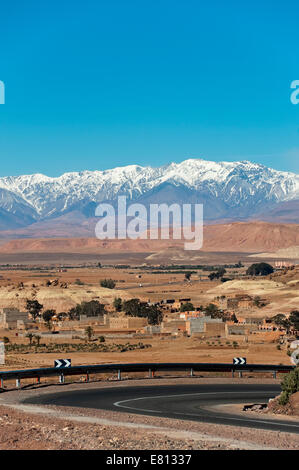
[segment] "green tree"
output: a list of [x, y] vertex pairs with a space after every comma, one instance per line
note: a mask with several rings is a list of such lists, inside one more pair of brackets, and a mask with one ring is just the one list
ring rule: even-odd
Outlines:
[[32, 333], [28, 333], [27, 335], [26, 333], [26, 336], [29, 340], [30, 347], [32, 345], [32, 341], [34, 336]]
[[134, 298], [123, 302], [123, 309], [126, 315], [133, 316], [140, 316], [141, 308], [140, 304], [140, 300], [136, 298]]
[[271, 321], [278, 326], [282, 326], [285, 320], [286, 320], [286, 316], [283, 314], [279, 314], [275, 315], [275, 316], [271, 318]]
[[291, 395], [299, 391], [299, 368], [297, 365], [297, 367], [285, 376], [281, 384], [282, 393], [279, 399], [279, 403], [283, 405], [287, 404]]
[[210, 280], [219, 279], [221, 279], [224, 275], [226, 273], [226, 269], [221, 267], [222, 268], [218, 268], [217, 271], [210, 273], [208, 276]]
[[209, 303], [204, 309], [204, 311], [205, 315], [210, 316], [213, 318], [218, 318], [217, 316], [220, 312], [220, 311], [216, 305], [212, 303]]
[[123, 305], [123, 309], [127, 316], [140, 317], [147, 318], [149, 324], [154, 325], [161, 323], [162, 319], [163, 319], [163, 315], [161, 311], [158, 306], [154, 305], [149, 305], [146, 303], [141, 303], [139, 299], [131, 299], [124, 302]]
[[116, 311], [119, 312], [122, 310], [122, 300], [119, 296], [118, 298], [115, 298], [113, 302], [113, 305]]
[[80, 304], [78, 304], [74, 307], [69, 310], [68, 315], [70, 320], [78, 320], [80, 317], [80, 315], [85, 315], [89, 317], [93, 317], [102, 315], [107, 312], [105, 310], [105, 305], [96, 300], [92, 300], [92, 301], [83, 302]]
[[36, 334], [34, 336], [33, 334], [35, 341], [36, 339], [36, 343], [38, 347], [40, 344], [41, 336]]
[[36, 320], [37, 319], [35, 318], [40, 317], [40, 313], [43, 308], [43, 305], [41, 304], [36, 300], [27, 300], [26, 303], [26, 309], [28, 312], [32, 317], [35, 322]]
[[48, 309], [43, 312], [42, 317], [48, 329], [51, 330], [52, 326], [52, 324], [51, 324], [53, 316], [56, 314], [56, 311], [52, 309]]
[[150, 325], [157, 325], [161, 323], [163, 319], [163, 314], [161, 310], [155, 305], [150, 305], [152, 306], [147, 306], [145, 312], [146, 310], [146, 316]]
[[297, 310], [293, 310], [290, 314], [289, 316], [289, 320], [292, 326], [295, 330], [299, 330], [299, 311]]
[[287, 330], [286, 331], [288, 334], [290, 330], [292, 325], [291, 321], [283, 314], [278, 314], [271, 318], [271, 321], [278, 326], [283, 328]]
[[92, 327], [90, 326], [89, 326], [85, 329], [85, 333], [88, 339], [88, 341], [91, 341], [92, 337], [94, 333], [94, 331]]
[[48, 309], [43, 312], [42, 317], [45, 322], [51, 321], [53, 317], [54, 315], [55, 317], [56, 311], [53, 309]]
[[180, 311], [183, 312], [190, 311], [194, 311], [194, 305], [190, 302], [184, 302], [186, 303], [182, 303], [180, 307]]
[[80, 316], [80, 315], [79, 311], [77, 307], [79, 306], [77, 305], [76, 307], [72, 307], [68, 312], [67, 314], [69, 319], [69, 320], [73, 321], [74, 320], [79, 320]]
[[261, 276], [265, 276], [273, 273], [274, 271], [273, 267], [270, 264], [262, 262], [260, 263], [255, 263], [253, 264], [247, 269], [246, 274], [252, 276], [256, 276], [260, 275]]

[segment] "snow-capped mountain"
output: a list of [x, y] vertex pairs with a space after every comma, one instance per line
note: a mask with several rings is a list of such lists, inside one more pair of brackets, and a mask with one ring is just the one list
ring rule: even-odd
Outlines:
[[156, 168], [133, 165], [102, 171], [89, 171], [66, 173], [59, 177], [50, 177], [39, 174], [0, 178], [0, 226], [2, 230], [28, 226], [32, 223], [56, 218], [75, 211], [90, 217], [94, 215], [94, 208], [97, 203], [105, 201], [115, 202], [118, 195], [126, 195], [130, 201], [148, 203], [197, 202], [204, 203], [205, 219], [215, 220], [224, 218], [243, 219], [249, 218], [264, 211], [277, 208], [279, 204], [285, 204], [290, 201], [299, 200], [299, 175], [293, 173], [278, 171], [249, 161], [233, 162], [215, 162], [198, 159], [189, 159], [179, 163], [174, 163]]

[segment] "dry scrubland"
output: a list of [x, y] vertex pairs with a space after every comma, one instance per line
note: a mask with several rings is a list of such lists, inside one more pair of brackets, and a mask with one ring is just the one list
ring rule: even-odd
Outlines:
[[[55, 308], [57, 312], [67, 310], [80, 302], [94, 299], [110, 304], [116, 296], [125, 299], [137, 297], [145, 301], [149, 300], [156, 301], [165, 298], [174, 298], [191, 297], [194, 302], [203, 305], [212, 301], [217, 296], [236, 293], [265, 297], [270, 302], [265, 308], [255, 311], [254, 315], [265, 316], [297, 308], [299, 303], [299, 276], [298, 272], [289, 275], [271, 276], [261, 280], [257, 278], [242, 280], [235, 280], [224, 283], [218, 281], [200, 280], [200, 274], [204, 278], [210, 273], [201, 271], [191, 276], [192, 283], [184, 283], [184, 273], [154, 273], [136, 269], [90, 268], [75, 268], [61, 274], [55, 270], [44, 273], [33, 271], [0, 271], [0, 307], [15, 307], [23, 309], [27, 298], [35, 298], [47, 308]], [[60, 287], [46, 287], [46, 279], [57, 279], [62, 283], [66, 282], [68, 286], [67, 290]], [[116, 281], [116, 288], [112, 290], [103, 288], [99, 284], [104, 278], [111, 278]], [[80, 279], [84, 285], [75, 285], [76, 279]], [[229, 268], [226, 275], [229, 276], [234, 270]], [[17, 287], [20, 282], [24, 282], [24, 288]]]
[[[143, 343], [151, 345], [151, 348], [121, 352], [83, 352], [67, 353], [67, 357], [72, 359], [73, 365], [97, 363], [147, 362], [224, 362], [231, 363], [234, 356], [246, 356], [249, 363], [256, 363], [291, 364], [285, 350], [277, 350], [278, 334], [273, 333], [260, 333], [253, 336], [248, 343], [238, 341], [238, 346], [234, 348], [231, 339], [227, 345], [227, 339], [215, 340], [201, 340], [194, 338], [190, 338], [180, 337], [176, 339], [168, 339], [148, 338], [142, 339]], [[26, 353], [25, 354], [7, 353], [6, 358], [6, 368], [10, 369], [19, 367], [30, 368], [48, 366], [53, 366], [54, 360], [58, 358], [59, 353]], [[106, 340], [107, 344], [119, 343], [124, 344], [128, 342], [136, 344], [140, 339], [134, 339], [128, 340], [120, 339]], [[18, 338], [18, 341], [24, 342], [28, 342], [28, 339]], [[47, 341], [59, 341], [52, 339]]]

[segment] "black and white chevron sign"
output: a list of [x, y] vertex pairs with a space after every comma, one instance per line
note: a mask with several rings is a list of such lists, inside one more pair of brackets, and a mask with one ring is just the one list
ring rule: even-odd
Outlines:
[[59, 359], [54, 361], [54, 367], [57, 368], [64, 368], [71, 367], [71, 359]]
[[246, 358], [242, 357], [237, 357], [233, 358], [233, 365], [246, 365]]

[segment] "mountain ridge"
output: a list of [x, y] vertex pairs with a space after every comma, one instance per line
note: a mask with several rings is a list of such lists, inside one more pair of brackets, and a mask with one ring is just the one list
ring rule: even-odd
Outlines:
[[126, 195], [129, 202], [138, 202], [147, 206], [152, 203], [204, 203], [204, 216], [207, 222], [222, 220], [247, 220], [257, 216], [261, 220], [273, 213], [273, 220], [279, 220], [281, 211], [275, 212], [282, 204], [283, 222], [299, 223], [298, 207], [299, 197], [299, 175], [289, 172], [279, 171], [251, 161], [227, 162], [216, 162], [200, 159], [187, 159], [180, 163], [172, 163], [156, 168], [148, 166], [132, 165], [105, 170], [69, 172], [57, 177], [49, 177], [40, 173], [31, 175], [9, 176], [0, 178], [0, 232], [4, 237], [6, 232], [23, 230], [37, 223], [44, 223], [48, 226], [53, 221], [73, 213], [80, 213], [87, 221], [94, 216], [94, 208], [101, 202], [109, 202], [115, 206], [119, 195]]

